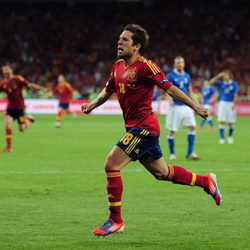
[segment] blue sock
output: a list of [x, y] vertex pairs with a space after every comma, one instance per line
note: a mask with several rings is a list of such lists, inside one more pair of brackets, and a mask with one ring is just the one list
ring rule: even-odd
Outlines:
[[232, 137], [234, 129], [235, 128], [229, 128], [229, 137]]
[[211, 128], [214, 128], [213, 120], [212, 117], [208, 117], [208, 122]]
[[188, 134], [188, 138], [187, 136], [188, 142], [188, 150], [187, 154], [188, 156], [192, 154], [194, 149], [195, 137], [195, 131], [189, 131]]
[[205, 125], [206, 121], [205, 119], [202, 119], [200, 125], [202, 127]]
[[219, 130], [220, 138], [222, 139], [226, 138], [224, 136], [224, 125], [219, 125]]
[[174, 154], [174, 136], [168, 136], [168, 142], [170, 154]]

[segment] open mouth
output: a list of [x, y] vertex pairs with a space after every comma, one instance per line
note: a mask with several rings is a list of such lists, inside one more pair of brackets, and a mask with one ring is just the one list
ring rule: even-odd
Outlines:
[[118, 47], [118, 52], [122, 52], [124, 50], [122, 48]]

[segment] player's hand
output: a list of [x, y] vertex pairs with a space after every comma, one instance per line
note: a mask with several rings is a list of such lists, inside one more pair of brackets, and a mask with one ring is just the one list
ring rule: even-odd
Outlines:
[[206, 120], [208, 116], [208, 110], [200, 106], [198, 106], [195, 111], [196, 113], [204, 119]]
[[86, 103], [82, 105], [81, 108], [82, 112], [85, 114], [89, 114], [91, 111], [90, 104], [88, 103]]
[[236, 104], [233, 104], [231, 108], [233, 110], [235, 110], [236, 106]]

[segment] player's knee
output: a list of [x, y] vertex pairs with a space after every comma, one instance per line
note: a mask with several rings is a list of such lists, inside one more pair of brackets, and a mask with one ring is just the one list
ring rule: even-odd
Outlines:
[[153, 174], [155, 178], [155, 179], [160, 180], [166, 180], [168, 175], [168, 173], [166, 172], [161, 171], [163, 172], [156, 172]]
[[105, 171], [107, 172], [119, 170], [115, 165], [113, 160], [112, 157], [113, 156], [108, 156], [105, 163]]
[[20, 126], [18, 127], [20, 132], [24, 132], [25, 130], [26, 129], [22, 126]]

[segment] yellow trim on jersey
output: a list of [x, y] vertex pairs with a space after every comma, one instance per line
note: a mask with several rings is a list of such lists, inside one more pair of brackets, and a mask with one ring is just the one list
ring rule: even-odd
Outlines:
[[192, 175], [192, 179], [190, 185], [193, 186], [194, 186], [197, 178], [197, 176], [194, 172]]
[[116, 177], [120, 177], [121, 176], [120, 172], [108, 172], [106, 173], [107, 177], [111, 178]]
[[141, 57], [140, 56], [139, 61], [141, 61], [146, 64], [153, 73], [155, 75], [159, 73], [160, 73], [160, 71], [158, 67], [151, 61], [144, 58], [145, 57]]
[[117, 201], [119, 202], [108, 202], [108, 204], [110, 207], [121, 206], [121, 201]]
[[14, 75], [13, 79], [14, 78], [18, 78], [20, 81], [24, 81], [25, 80], [23, 76], [19, 75]]

